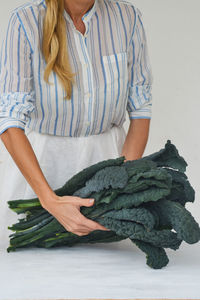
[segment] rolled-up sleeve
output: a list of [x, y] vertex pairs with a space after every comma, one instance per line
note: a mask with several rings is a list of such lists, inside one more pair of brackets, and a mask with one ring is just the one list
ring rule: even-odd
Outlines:
[[24, 130], [27, 123], [30, 117], [31, 112], [35, 109], [35, 92], [33, 88], [32, 58], [32, 49], [26, 34], [26, 31], [22, 23], [17, 11], [13, 11], [10, 16], [6, 32], [1, 45], [0, 64], [0, 135], [6, 130], [11, 127], [16, 127]]
[[135, 7], [135, 20], [131, 38], [128, 51], [128, 67], [129, 77], [127, 109], [128, 114], [130, 119], [138, 119], [140, 118], [151, 119], [152, 115], [152, 88], [153, 78], [151, 65], [149, 57], [148, 50], [147, 41], [144, 27], [142, 19], [142, 15], [139, 9]]

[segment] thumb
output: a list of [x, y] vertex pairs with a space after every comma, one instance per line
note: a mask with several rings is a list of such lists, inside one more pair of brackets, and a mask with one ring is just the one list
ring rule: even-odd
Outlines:
[[85, 206], [88, 207], [93, 205], [94, 203], [94, 199], [93, 198], [89, 198], [85, 199], [82, 198], [79, 205], [81, 206]]

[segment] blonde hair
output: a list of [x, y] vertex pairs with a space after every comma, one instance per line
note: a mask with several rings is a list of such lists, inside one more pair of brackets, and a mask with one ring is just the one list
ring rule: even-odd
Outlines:
[[42, 52], [44, 56], [47, 65], [44, 74], [44, 79], [48, 84], [52, 84], [48, 80], [50, 73], [52, 70], [56, 72], [61, 83], [65, 90], [67, 95], [64, 99], [71, 99], [72, 89], [72, 85], [74, 82], [74, 78], [75, 73], [72, 73], [68, 55], [67, 47], [66, 30], [66, 23], [63, 15], [64, 11], [64, 0], [45, 0], [47, 7], [46, 13], [44, 18], [43, 29]]

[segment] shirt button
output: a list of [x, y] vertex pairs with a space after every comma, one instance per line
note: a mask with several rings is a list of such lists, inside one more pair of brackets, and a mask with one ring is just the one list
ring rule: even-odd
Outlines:
[[91, 93], [86, 93], [85, 96], [89, 98], [91, 97]]
[[86, 125], [89, 126], [90, 124], [90, 122], [86, 122]]

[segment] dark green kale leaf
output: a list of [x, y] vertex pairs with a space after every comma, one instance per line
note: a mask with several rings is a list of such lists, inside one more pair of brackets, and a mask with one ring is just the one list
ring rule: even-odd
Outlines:
[[186, 174], [179, 171], [167, 168], [166, 167], [167, 172], [171, 175], [172, 179], [172, 185], [171, 192], [168, 197], [166, 197], [168, 200], [175, 201], [179, 202], [181, 205], [185, 206], [185, 203], [188, 202], [194, 202], [195, 198], [195, 192], [193, 188], [187, 178]]
[[178, 249], [182, 241], [182, 240], [177, 237], [177, 233], [171, 231], [167, 229], [159, 230], [152, 229], [151, 231], [147, 231], [143, 225], [135, 223], [136, 222], [118, 220], [111, 218], [102, 216], [95, 219], [98, 222], [107, 228], [112, 230], [116, 232], [118, 235], [127, 237], [131, 239], [138, 239], [143, 241], [148, 242], [155, 246], [159, 247], [170, 248], [174, 250]]
[[157, 247], [149, 243], [139, 240], [135, 239], [131, 239], [132, 242], [141, 250], [145, 253], [146, 253], [146, 264], [150, 267], [154, 269], [160, 269], [168, 264], [169, 260], [167, 256], [166, 251], [161, 247]]
[[85, 186], [73, 193], [74, 196], [83, 197], [88, 197], [90, 196], [92, 192], [99, 192], [105, 189], [113, 188], [114, 189], [120, 188], [121, 189], [125, 187], [128, 181], [128, 175], [125, 167], [121, 166], [113, 166], [111, 167], [106, 167], [103, 169], [97, 172], [96, 173], [92, 178], [86, 181]]
[[170, 193], [170, 189], [159, 189], [155, 187], [149, 187], [147, 190], [126, 194], [125, 193], [117, 195], [117, 196], [114, 201], [109, 204], [108, 207], [110, 209], [114, 209], [119, 210], [117, 209], [125, 208], [136, 207], [145, 202], [153, 201], [157, 201]]
[[157, 163], [150, 160], [144, 160], [141, 158], [142, 159], [132, 160], [127, 160], [127, 161], [123, 163], [123, 165], [126, 169], [129, 177], [131, 177], [140, 173], [146, 172], [157, 168]]
[[161, 168], [156, 168], [158, 169], [153, 169], [149, 171], [143, 172], [129, 178], [127, 185], [122, 189], [119, 191], [122, 193], [135, 193], [135, 192], [147, 189], [152, 186], [155, 186], [162, 189], [167, 189], [165, 190], [170, 191], [172, 184], [172, 178], [171, 176], [165, 169]]
[[61, 188], [54, 190], [55, 193], [60, 196], [69, 195], [73, 195], [73, 193], [85, 185], [85, 182], [93, 176], [97, 172], [109, 166], [118, 166], [122, 165], [126, 157], [122, 156], [117, 158], [113, 159], [104, 160], [85, 168], [70, 178]]
[[156, 209], [161, 219], [164, 218], [174, 229], [177, 233], [177, 238], [181, 239], [190, 244], [197, 243], [200, 239], [200, 229], [199, 225], [195, 220], [191, 213], [184, 207], [179, 203], [174, 201], [170, 201], [166, 199], [162, 199], [152, 204], [154, 208], [155, 209]]
[[174, 144], [172, 144], [170, 140], [167, 140], [166, 145], [165, 143], [165, 148], [152, 154], [142, 157], [141, 160], [151, 160], [157, 163], [157, 166], [160, 166], [171, 167], [171, 168], [179, 170], [181, 172], [185, 172], [188, 165], [184, 158], [181, 156], [180, 156], [178, 151]]
[[152, 230], [154, 228], [155, 222], [154, 216], [148, 210], [144, 208], [136, 208], [128, 209], [124, 208], [116, 212], [115, 210], [107, 212], [103, 214], [103, 217], [108, 217], [113, 218], [119, 220], [126, 220], [133, 221], [137, 223], [141, 223], [146, 229], [148, 231]]

